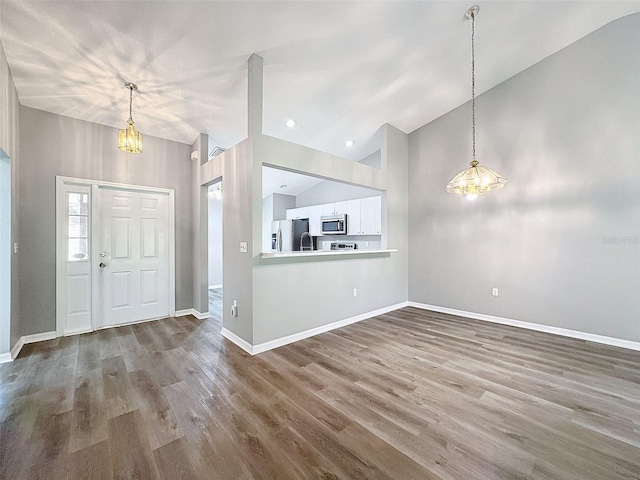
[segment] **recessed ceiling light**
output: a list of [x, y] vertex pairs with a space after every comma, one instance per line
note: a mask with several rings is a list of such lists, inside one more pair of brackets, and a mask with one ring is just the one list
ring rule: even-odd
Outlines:
[[348, 140], [343, 144], [347, 147], [352, 147], [354, 145], [354, 141], [352, 140]]
[[295, 120], [291, 119], [290, 119], [285, 122], [285, 126], [290, 127], [288, 128], [293, 128], [298, 123]]

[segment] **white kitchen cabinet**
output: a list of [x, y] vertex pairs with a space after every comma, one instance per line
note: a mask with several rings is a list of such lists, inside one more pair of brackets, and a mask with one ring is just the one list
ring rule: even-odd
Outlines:
[[309, 229], [312, 236], [322, 236], [322, 226], [321, 217], [325, 216], [343, 214], [347, 214], [347, 235], [381, 235], [381, 196], [350, 200], [298, 208], [286, 210], [286, 219], [294, 219], [309, 218]]
[[330, 203], [322, 205], [323, 209], [323, 215], [325, 216], [341, 214], [347, 214], [347, 201], [339, 201], [341, 202]]
[[286, 212], [286, 218], [287, 220], [296, 219], [300, 219], [309, 218], [309, 207], [302, 207], [298, 208], [292, 209], [287, 209]]
[[361, 199], [356, 199], [347, 201], [347, 235], [361, 235]]
[[347, 214], [348, 212], [348, 202], [346, 201], [342, 201], [338, 202], [334, 202], [334, 214]]
[[309, 218], [309, 207], [301, 207], [297, 209], [298, 211], [298, 218], [302, 219]]
[[321, 218], [323, 215], [323, 205], [315, 205], [309, 207], [309, 231], [312, 236], [322, 236], [322, 225]]
[[360, 235], [381, 235], [381, 196], [377, 196], [373, 197], [364, 198], [360, 200], [361, 205], [360, 212]]

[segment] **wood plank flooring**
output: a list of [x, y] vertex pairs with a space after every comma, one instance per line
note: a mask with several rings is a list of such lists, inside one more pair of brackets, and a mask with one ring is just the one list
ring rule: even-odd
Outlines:
[[220, 336], [220, 319], [201, 321], [191, 317], [174, 318], [26, 345], [16, 362], [0, 365], [0, 478], [5, 479], [427, 479], [538, 479], [589, 480], [640, 479], [640, 353], [591, 343], [410, 308], [406, 308], [253, 357]]

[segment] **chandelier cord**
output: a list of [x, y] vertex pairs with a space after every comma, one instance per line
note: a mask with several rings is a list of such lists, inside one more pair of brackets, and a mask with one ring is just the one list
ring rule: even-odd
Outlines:
[[130, 112], [129, 119], [132, 123], [133, 122], [132, 117], [132, 95], [133, 87], [131, 86], [129, 86], [130, 92]]
[[475, 113], [475, 47], [474, 43], [475, 29], [475, 13], [471, 12], [472, 29], [471, 40], [471, 69], [472, 77], [471, 81], [472, 93], [472, 158], [475, 162], [476, 158], [476, 136]]

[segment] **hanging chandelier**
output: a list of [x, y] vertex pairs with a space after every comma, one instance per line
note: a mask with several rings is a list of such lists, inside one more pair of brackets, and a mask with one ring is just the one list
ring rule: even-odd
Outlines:
[[118, 137], [118, 148], [126, 152], [133, 153], [142, 153], [142, 137], [141, 133], [135, 130], [132, 118], [132, 94], [133, 90], [137, 90], [139, 88], [133, 83], [129, 82], [125, 82], [124, 86], [130, 90], [129, 115], [128, 122], [127, 120], [128, 126], [124, 129], [120, 129]]
[[503, 188], [507, 183], [507, 179], [496, 171], [479, 165], [479, 163], [476, 158], [476, 137], [475, 112], [475, 18], [479, 10], [479, 6], [473, 6], [466, 11], [465, 17], [471, 20], [472, 29], [471, 40], [471, 66], [472, 80], [471, 84], [472, 98], [472, 160], [470, 163], [470, 167], [457, 174], [446, 186], [446, 192], [465, 195], [467, 199], [473, 200], [489, 191]]

